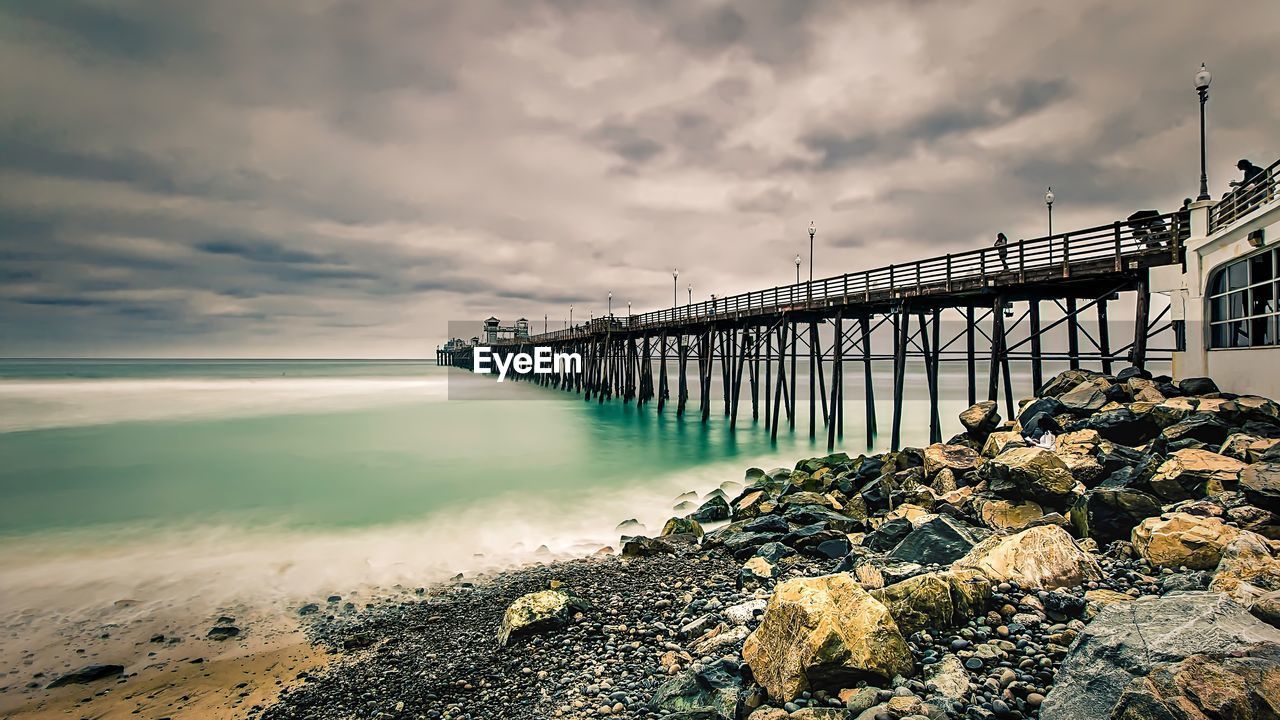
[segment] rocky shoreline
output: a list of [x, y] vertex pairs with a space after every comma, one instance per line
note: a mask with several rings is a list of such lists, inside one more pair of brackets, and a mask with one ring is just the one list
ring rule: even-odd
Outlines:
[[461, 581], [358, 610], [331, 599], [307, 615], [309, 637], [339, 655], [326, 670], [304, 675], [272, 705], [251, 710], [256, 718], [662, 718], [669, 720], [1036, 718], [1049, 719], [1275, 718], [1280, 691], [1280, 404], [1222, 392], [1207, 378], [1173, 381], [1130, 368], [1113, 377], [1076, 369], [1058, 375], [1005, 422], [993, 403], [979, 403], [959, 416], [965, 431], [945, 443], [870, 456], [829, 455], [773, 471], [749, 470], [736, 496], [721, 490], [682, 505], [658, 537], [624, 536], [620, 552], [508, 571], [477, 585]]

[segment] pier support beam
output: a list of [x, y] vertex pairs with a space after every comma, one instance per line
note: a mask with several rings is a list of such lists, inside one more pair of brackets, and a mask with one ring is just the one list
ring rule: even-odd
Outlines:
[[1031, 367], [1033, 394], [1038, 396], [1043, 385], [1040, 304], [1039, 299], [1031, 299], [1029, 310], [1031, 361]]
[[866, 441], [869, 448], [873, 446], [878, 431], [877, 426], [872, 361], [872, 351], [870, 317], [862, 314], [858, 319], [860, 329], [863, 360], [866, 434]]
[[1135, 332], [1131, 355], [1131, 364], [1139, 369], [1145, 369], [1146, 355], [1150, 325], [1150, 295], [1148, 281], [1144, 274], [1139, 282], [1136, 292], [1135, 325]]
[[895, 317], [894, 376], [894, 386], [893, 409], [891, 441], [891, 450], [897, 451], [901, 446], [901, 437], [902, 415], [904, 403], [905, 381], [907, 348], [909, 341], [909, 330], [910, 318], [908, 304], [904, 301], [901, 309]]
[[1096, 306], [1099, 338], [1099, 351], [1101, 356], [1102, 370], [1104, 374], [1111, 374], [1112, 366], [1109, 333], [1109, 323], [1107, 313], [1108, 298], [1104, 297], [1099, 299]]

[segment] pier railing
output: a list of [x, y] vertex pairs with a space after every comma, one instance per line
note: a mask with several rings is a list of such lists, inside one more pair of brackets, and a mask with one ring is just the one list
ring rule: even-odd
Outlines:
[[818, 308], [860, 301], [870, 302], [903, 296], [948, 293], [960, 288], [1013, 285], [1050, 278], [1070, 278], [1082, 269], [1120, 272], [1134, 259], [1147, 258], [1163, 261], [1150, 264], [1170, 264], [1179, 261], [1182, 244], [1189, 235], [1188, 214], [1176, 212], [1129, 220], [1032, 239], [1012, 241], [1003, 247], [990, 247], [751, 292], [634, 315], [597, 318], [577, 326], [532, 336], [529, 341], [551, 341], [594, 335], [608, 331], [629, 331], [705, 322], [732, 317]]
[[1212, 232], [1229, 225], [1260, 207], [1276, 201], [1280, 197], [1277, 193], [1276, 184], [1280, 177], [1280, 160], [1273, 163], [1246, 185], [1239, 187], [1209, 209], [1209, 227]]

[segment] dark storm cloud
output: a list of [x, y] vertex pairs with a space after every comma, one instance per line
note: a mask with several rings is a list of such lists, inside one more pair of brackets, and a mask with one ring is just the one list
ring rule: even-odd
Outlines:
[[637, 312], [671, 303], [671, 269], [680, 268], [676, 299], [702, 299], [790, 281], [811, 218], [818, 223], [817, 275], [835, 274], [988, 244], [997, 231], [1026, 238], [1044, 230], [1043, 189], [1052, 184], [1059, 198], [1055, 219], [1070, 228], [1103, 223], [1142, 207], [1168, 208], [1193, 191], [1198, 171], [1192, 74], [1203, 59], [1216, 71], [1211, 102], [1211, 182], [1217, 195], [1237, 157], [1274, 161], [1280, 97], [1272, 61], [1279, 6], [1263, 0], [1237, 0], [1210, 14], [1157, 2], [1003, 3], [651, 0], [601, 4], [582, 0], [325, 2], [61, 0], [5, 4], [0, 15], [0, 335], [9, 354], [427, 355], [452, 318], [567, 316], [603, 313], [611, 290], [616, 309], [630, 300]]
[[911, 154], [920, 146], [927, 146], [961, 133], [994, 128], [1014, 122], [1027, 115], [1040, 111], [1054, 103], [1071, 100], [1070, 85], [1063, 79], [1029, 79], [1018, 81], [1012, 85], [966, 95], [963, 101], [929, 109], [898, 127], [884, 132], [845, 132], [825, 130], [802, 136], [801, 141], [817, 158], [809, 165], [816, 170], [827, 171], [841, 169], [873, 158], [890, 159]]
[[615, 121], [607, 121], [590, 132], [588, 136], [590, 140], [598, 144], [604, 149], [635, 165], [642, 164], [658, 155], [663, 149], [662, 145], [651, 139], [642, 135], [636, 128], [627, 126]]

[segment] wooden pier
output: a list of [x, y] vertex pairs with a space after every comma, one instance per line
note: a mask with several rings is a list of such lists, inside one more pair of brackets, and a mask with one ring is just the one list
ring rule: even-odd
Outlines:
[[[494, 353], [532, 352], [534, 345], [582, 354], [582, 373], [526, 374], [516, 378], [582, 394], [587, 401], [656, 402], [657, 413], [674, 403], [677, 417], [691, 411], [690, 364], [694, 365], [698, 414], [705, 423], [713, 410], [712, 377], [719, 367], [722, 412], [735, 428], [747, 392], [752, 421], [764, 420], [775, 440], [781, 424], [796, 429], [797, 367], [802, 352], [808, 362], [808, 436], [826, 435], [828, 449], [844, 436], [844, 374], [850, 364], [862, 366], [868, 445], [878, 433], [872, 366], [876, 360], [893, 360], [892, 449], [900, 446], [909, 357], [922, 359], [930, 403], [930, 440], [941, 441], [939, 366], [946, 361], [962, 361], [966, 364], [968, 400], [1001, 400], [1010, 418], [1015, 410], [1010, 361], [1030, 362], [1033, 391], [1044, 382], [1043, 363], [1063, 359], [1074, 368], [1087, 361], [1109, 372], [1117, 362], [1142, 367], [1149, 359], [1148, 339], [1173, 325], [1149, 314], [1148, 268], [1181, 263], [1189, 226], [1186, 214], [1170, 213], [938, 257], [627, 316], [610, 316], [561, 330], [494, 344]], [[1135, 319], [1129, 336], [1112, 339], [1109, 306], [1123, 295], [1132, 296]], [[473, 348], [457, 344], [437, 352], [437, 363], [470, 368]], [[1045, 333], [1065, 325], [1068, 347], [1066, 354], [1043, 352]], [[892, 336], [892, 353], [872, 350], [878, 333]], [[1047, 324], [1040, 320], [1045, 304], [1055, 305], [1063, 317]], [[1097, 316], [1096, 338], [1080, 324], [1087, 312]], [[987, 376], [979, 379], [978, 357], [989, 360]], [[942, 326], [955, 320], [959, 332], [943, 334]], [[1025, 323], [1026, 338], [1012, 340]]]

